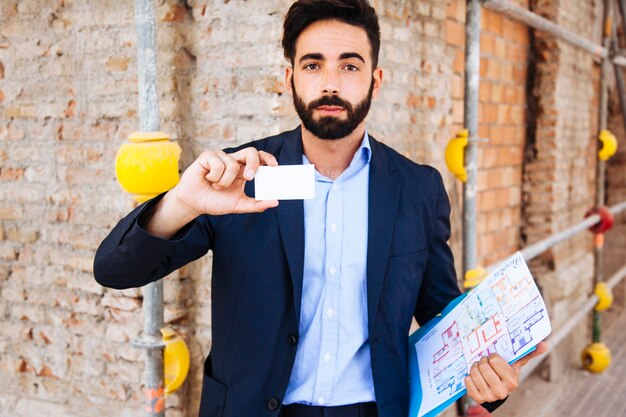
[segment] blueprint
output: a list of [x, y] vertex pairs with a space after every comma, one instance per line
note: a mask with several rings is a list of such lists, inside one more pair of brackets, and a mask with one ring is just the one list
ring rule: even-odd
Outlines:
[[549, 335], [551, 328], [545, 305], [538, 289], [522, 256], [519, 252], [498, 267], [451, 308], [446, 309], [441, 316], [419, 329], [415, 337], [411, 335], [412, 350], [411, 367], [411, 417], [429, 416], [465, 393], [464, 379], [471, 365], [482, 357], [496, 352], [511, 363], [533, 350], [537, 344]]

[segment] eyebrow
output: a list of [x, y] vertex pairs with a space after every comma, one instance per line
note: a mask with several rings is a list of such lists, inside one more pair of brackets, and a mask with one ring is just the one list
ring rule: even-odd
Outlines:
[[[325, 60], [324, 54], [319, 53], [310, 53], [303, 55], [299, 60], [299, 64], [306, 60]], [[359, 53], [353, 52], [345, 52], [340, 55], [338, 59], [343, 60], [353, 58], [358, 59], [364, 63], [365, 63], [365, 59]]]

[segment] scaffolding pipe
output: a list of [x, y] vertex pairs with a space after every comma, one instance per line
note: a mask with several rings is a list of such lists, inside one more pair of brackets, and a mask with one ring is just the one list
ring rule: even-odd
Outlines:
[[477, 190], [477, 156], [478, 122], [480, 68], [480, 15], [481, 9], [479, 0], [468, 0], [466, 13], [465, 70], [464, 126], [468, 131], [468, 144], [465, 150], [464, 163], [468, 177], [463, 188], [463, 277], [468, 270], [475, 268], [477, 260], [476, 236]]
[[570, 238], [596, 224], [601, 220], [600, 215], [596, 214], [588, 217], [584, 220], [567, 229], [552, 235], [525, 248], [520, 251], [527, 262], [556, 245]]
[[598, 59], [605, 59], [610, 58], [615, 65], [626, 66], [626, 57], [620, 56], [611, 57], [608, 47], [605, 47], [582, 37], [573, 32], [569, 31], [531, 11], [516, 4], [509, 0], [482, 0], [483, 6], [536, 29], [552, 35], [559, 39], [583, 50], [589, 53], [594, 57]]
[[[555, 348], [559, 343], [563, 341], [568, 334], [579, 324], [596, 305], [598, 301], [598, 297], [596, 295], [592, 295], [573, 310], [575, 312], [561, 328], [545, 341], [549, 344], [551, 350]], [[626, 266], [624, 266], [608, 279], [607, 285], [611, 290], [620, 283], [626, 276]], [[542, 360], [533, 360], [523, 367], [520, 376], [520, 380], [524, 380], [527, 377], [542, 363]], [[541, 358], [545, 358], [544, 354]]]
[[[626, 84], [624, 78], [623, 70], [620, 66], [613, 64], [618, 94], [620, 104], [620, 108], [622, 116], [622, 121], [626, 132]], [[619, 49], [619, 43], [617, 33], [617, 26], [615, 23], [612, 28], [611, 39], [611, 49], [615, 54]], [[623, 23], [626, 15], [625, 8], [626, 0], [619, 0], [618, 2], [620, 15]]]
[[[554, 234], [548, 237], [519, 250], [526, 262], [528, 262], [554, 246], [588, 229], [600, 221], [601, 219], [600, 215], [595, 214], [586, 218], [582, 221], [560, 232]], [[626, 209], [626, 201], [624, 201], [608, 208], [608, 209], [614, 216], [619, 214]], [[495, 269], [499, 264], [506, 260], [506, 258], [496, 262], [488, 267], [488, 271]]]
[[[153, 0], [135, 0], [135, 21], [137, 33], [137, 61], [139, 100], [139, 113], [140, 131], [145, 132], [155, 132], [159, 130], [159, 106], [157, 90], [156, 31], [156, 23]], [[144, 321], [143, 334], [140, 341], [135, 344], [146, 349], [145, 375], [147, 408], [146, 412], [148, 417], [164, 417], [163, 370], [163, 354], [160, 330], [163, 325], [163, 282], [159, 280], [143, 287], [143, 303]]]
[[[608, 58], [604, 58], [602, 62], [601, 72], [600, 95], [599, 130], [600, 132], [607, 129], [608, 121], [608, 102], [609, 98], [608, 83], [610, 71], [610, 62]], [[604, 236], [596, 234], [594, 237], [594, 272], [593, 281], [594, 287], [604, 280], [603, 272], [604, 266], [603, 250], [604, 242]], [[610, 48], [613, 30], [613, 0], [604, 0], [604, 11], [603, 44], [606, 49]], [[605, 202], [605, 161], [599, 158], [597, 159], [596, 182], [596, 207], [604, 206]], [[594, 310], [592, 313], [592, 343], [601, 343], [601, 313]], [[597, 141], [598, 151], [602, 145]]]

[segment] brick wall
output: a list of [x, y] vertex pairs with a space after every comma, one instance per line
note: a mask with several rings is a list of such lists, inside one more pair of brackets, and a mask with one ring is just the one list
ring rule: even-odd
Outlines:
[[[117, 149], [137, 127], [137, 85], [133, 2], [104, 0], [93, 2], [6, 0], [0, 5], [0, 290], [0, 408], [5, 416], [134, 416], [143, 409], [143, 352], [131, 347], [129, 342], [142, 327], [141, 290], [114, 291], [101, 288], [92, 280], [92, 257], [99, 242], [133, 204], [116, 183], [113, 163]], [[593, 192], [597, 72], [589, 58], [564, 45], [540, 38], [532, 92], [536, 98], [527, 103], [525, 86], [531, 40], [525, 27], [489, 12], [483, 12], [481, 44], [480, 136], [490, 140], [479, 147], [479, 260], [484, 266], [511, 253], [523, 243], [533, 241], [580, 219]], [[230, 146], [295, 127], [299, 123], [282, 83], [285, 63], [280, 48], [282, 17], [291, 0], [228, 2], [162, 0], [157, 2], [159, 78], [161, 127], [182, 145], [181, 169], [187, 166], [203, 149]], [[446, 143], [462, 125], [464, 21], [464, 0], [376, 0], [383, 37], [380, 63], [384, 71], [384, 87], [368, 118], [370, 133], [416, 161], [434, 165], [441, 170], [452, 201], [453, 248], [460, 266], [462, 186], [446, 171], [442, 156]], [[167, 401], [168, 416], [194, 416], [199, 402], [202, 362], [211, 346], [210, 287], [210, 256], [181, 269], [165, 279], [165, 321], [181, 333], [190, 345], [192, 364], [188, 383]], [[583, 237], [556, 249], [535, 265], [559, 319], [567, 314], [567, 298], [581, 295], [579, 282], [590, 274], [589, 238]], [[567, 9], [539, 1], [537, 8], [592, 38], [587, 22], [595, 10], [585, 6]], [[536, 124], [530, 143], [525, 141], [527, 122]], [[529, 120], [525, 106], [536, 105], [538, 110]], [[553, 278], [571, 270], [576, 279]]]
[[[587, 210], [594, 205], [595, 192], [596, 142], [598, 123], [598, 106], [599, 74], [598, 67], [587, 53], [535, 30], [535, 52], [530, 106], [533, 110], [533, 119], [529, 129], [525, 155], [523, 195], [524, 205], [522, 235], [525, 244], [532, 243], [564, 229], [582, 220]], [[588, 233], [582, 233], [556, 246], [531, 263], [544, 291], [544, 296], [550, 307], [553, 325], [556, 329], [570, 317], [576, 305], [590, 293], [593, 271], [592, 236]], [[532, 3], [534, 11], [588, 39], [599, 41], [598, 24], [601, 15], [593, 1], [575, 8], [565, 3], [537, 0]], [[580, 352], [587, 342], [588, 325], [582, 323], [559, 348], [553, 357], [551, 370], [556, 373], [569, 364], [578, 364]]]
[[[519, 228], [521, 212], [521, 185], [523, 150], [525, 138], [525, 88], [529, 42], [527, 27], [483, 8], [481, 15], [479, 115], [479, 137], [488, 140], [479, 144], [478, 161], [478, 188], [477, 249], [478, 263], [487, 266], [508, 256], [519, 248]], [[446, 24], [446, 39], [455, 58], [452, 82], [452, 128], [457, 131], [463, 128], [465, 17], [465, 1], [451, 1], [448, 8]], [[461, 184], [456, 184], [460, 196], [462, 192]], [[523, 7], [528, 2], [519, 2]]]
[[[141, 331], [141, 290], [114, 291], [101, 288], [92, 280], [92, 258], [97, 245], [119, 218], [132, 208], [132, 203], [116, 183], [113, 163], [117, 149], [137, 126], [137, 85], [133, 1], [78, 2], [31, 0], [6, 0], [0, 7], [0, 287], [3, 324], [0, 328], [0, 406], [5, 416], [29, 416], [38, 413], [55, 416], [132, 416], [143, 410], [143, 352], [131, 347], [129, 341]], [[230, 146], [297, 126], [298, 120], [282, 84], [285, 64], [279, 42], [283, 15], [291, 1], [214, 2], [169, 0], [157, 2], [159, 78], [161, 128], [181, 143], [183, 169], [203, 149]], [[369, 118], [371, 133], [413, 159], [439, 167], [450, 185], [451, 177], [443, 171], [442, 153], [450, 133], [452, 56], [448, 54], [444, 34], [446, 3], [435, 1], [396, 1], [374, 1], [380, 15], [384, 42], [380, 61], [385, 71], [385, 87]], [[167, 400], [168, 416], [195, 415], [199, 399], [202, 361], [210, 349], [210, 257], [178, 270], [165, 280], [165, 321], [181, 332], [189, 344], [192, 357], [191, 373], [185, 387]]]

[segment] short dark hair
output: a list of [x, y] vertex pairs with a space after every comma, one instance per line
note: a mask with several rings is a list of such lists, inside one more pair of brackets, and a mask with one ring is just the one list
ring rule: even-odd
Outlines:
[[298, 38], [305, 28], [315, 22], [323, 20], [337, 20], [364, 29], [367, 34], [371, 49], [373, 68], [377, 66], [380, 47], [380, 29], [375, 9], [370, 5], [368, 0], [299, 0], [293, 3], [285, 17], [283, 31], [282, 45], [285, 57], [293, 65], [295, 57], [295, 46]]

